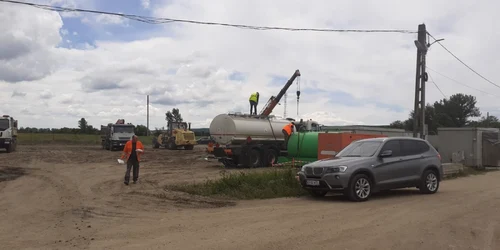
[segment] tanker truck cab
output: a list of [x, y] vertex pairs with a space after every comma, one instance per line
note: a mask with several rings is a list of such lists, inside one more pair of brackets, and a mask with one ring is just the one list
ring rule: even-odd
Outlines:
[[10, 115], [3, 115], [0, 119], [0, 148], [4, 148], [9, 153], [15, 150], [17, 146], [17, 128], [18, 124], [17, 120], [14, 120], [14, 118], [9, 116]]

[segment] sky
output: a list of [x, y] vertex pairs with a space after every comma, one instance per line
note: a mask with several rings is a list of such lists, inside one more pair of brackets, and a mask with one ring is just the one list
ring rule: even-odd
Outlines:
[[[301, 96], [297, 107], [296, 93], [298, 86], [295, 82], [288, 91], [287, 117], [312, 119], [326, 125], [383, 124], [406, 119], [414, 104], [416, 49], [414, 42], [417, 34], [262, 31], [215, 26], [176, 23], [162, 24], [148, 24], [113, 16], [69, 12], [61, 13], [31, 7], [0, 2], [0, 114], [9, 114], [19, 120], [19, 127], [77, 127], [79, 118], [84, 118], [95, 127], [123, 118], [134, 124], [146, 124], [147, 95], [150, 95], [150, 128], [166, 126], [165, 112], [178, 107], [184, 119], [197, 128], [209, 127], [211, 120], [218, 114], [232, 112], [249, 112], [249, 95], [257, 90], [260, 94], [259, 112], [271, 96], [277, 94], [296, 69], [301, 71], [300, 84]], [[437, 38], [444, 38], [443, 45], [485, 77], [500, 85], [498, 51], [500, 36], [495, 18], [500, 2], [491, 0], [478, 2], [459, 0], [425, 1], [344, 1], [318, 0], [307, 3], [296, 0], [207, 0], [33, 0], [29, 2], [147, 16], [254, 25], [305, 28], [356, 29], [392, 29], [417, 30], [419, 24], [425, 23], [429, 32]], [[500, 88], [478, 77], [435, 43], [428, 51], [427, 66], [441, 74], [429, 71], [430, 76], [447, 97], [458, 92], [474, 95], [482, 112], [500, 116], [499, 104]], [[444, 97], [430, 80], [427, 84], [426, 101], [432, 103]], [[275, 116], [284, 116], [284, 101], [272, 111]]]

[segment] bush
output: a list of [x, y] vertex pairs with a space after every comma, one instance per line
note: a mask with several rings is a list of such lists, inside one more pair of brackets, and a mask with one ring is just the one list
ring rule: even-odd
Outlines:
[[305, 194], [299, 183], [295, 178], [297, 169], [292, 168], [286, 169], [277, 169], [260, 172], [243, 172], [229, 173], [223, 172], [220, 179], [212, 180], [207, 180], [203, 183], [199, 183], [179, 185], [168, 186], [167, 189], [189, 193], [190, 194], [206, 196], [215, 196], [240, 199], [267, 199], [271, 198], [299, 196]]

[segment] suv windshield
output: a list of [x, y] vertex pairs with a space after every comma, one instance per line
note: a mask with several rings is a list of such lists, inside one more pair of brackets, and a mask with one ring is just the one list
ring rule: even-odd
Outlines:
[[134, 127], [132, 126], [114, 126], [113, 130], [115, 134], [116, 133], [134, 133]]
[[353, 142], [337, 154], [336, 157], [369, 157], [374, 155], [382, 143], [381, 141], [368, 141], [364, 142]]
[[3, 131], [9, 128], [9, 120], [5, 119], [0, 119], [0, 131]]

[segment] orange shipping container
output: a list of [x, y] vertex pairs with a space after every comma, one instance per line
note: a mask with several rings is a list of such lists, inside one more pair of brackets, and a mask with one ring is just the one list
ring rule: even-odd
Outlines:
[[318, 133], [318, 160], [329, 158], [335, 155], [352, 142], [358, 140], [372, 138], [387, 137], [386, 135], [378, 134], [366, 134], [344, 133]]

